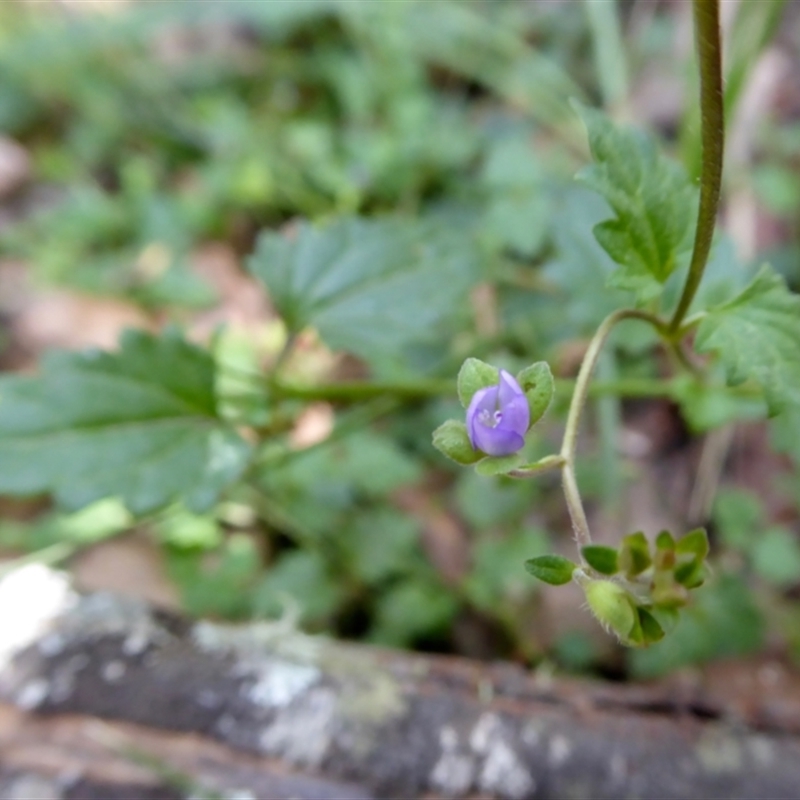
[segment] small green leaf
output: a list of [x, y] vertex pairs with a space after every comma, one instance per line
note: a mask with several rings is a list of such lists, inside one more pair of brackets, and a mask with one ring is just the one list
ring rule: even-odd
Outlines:
[[483, 458], [483, 454], [472, 447], [465, 424], [456, 420], [447, 420], [433, 432], [433, 444], [443, 455], [460, 464], [467, 465], [475, 463]]
[[619, 558], [619, 568], [625, 573], [627, 577], [632, 578], [640, 574], [650, 567], [652, 563], [649, 544], [643, 532], [637, 532], [623, 537]]
[[474, 466], [477, 473], [483, 476], [494, 476], [506, 474], [517, 468], [525, 460], [520, 452], [506, 456], [494, 457], [485, 457]]
[[475, 393], [481, 389], [491, 386], [497, 386], [499, 381], [499, 369], [476, 358], [467, 358], [463, 364], [459, 372], [457, 380], [457, 388], [459, 399], [463, 407], [467, 408]]
[[613, 575], [619, 571], [618, 554], [614, 548], [600, 545], [588, 545], [581, 548], [581, 552], [584, 558], [589, 565], [598, 572], [605, 575]]
[[731, 301], [711, 309], [701, 322], [695, 338], [695, 346], [698, 352], [718, 352], [725, 368], [729, 384], [735, 385], [751, 378], [762, 387], [770, 411], [773, 415], [789, 405], [800, 406], [800, 297], [788, 289], [783, 278], [765, 264], [749, 286]]
[[707, 534], [705, 529], [699, 528], [684, 535], [676, 544], [675, 549], [677, 555], [681, 555], [692, 554], [698, 561], [703, 561], [709, 553], [709, 546]]
[[642, 633], [644, 645], [649, 645], [662, 639], [666, 633], [654, 615], [644, 608], [640, 607], [636, 610], [638, 610], [639, 621]]
[[679, 258], [690, 249], [697, 192], [680, 165], [664, 156], [653, 139], [640, 131], [616, 127], [602, 112], [574, 104], [587, 128], [590, 147], [595, 163], [578, 173], [578, 180], [599, 193], [607, 200], [614, 213], [614, 218], [596, 226], [594, 232], [598, 241], [619, 266], [608, 282], [611, 287], [635, 291], [641, 300], [655, 297], [679, 263]]
[[554, 380], [550, 367], [547, 362], [542, 361], [533, 364], [520, 371], [517, 376], [517, 381], [526, 395], [530, 410], [530, 428], [543, 417], [552, 400], [555, 389]]
[[524, 563], [527, 571], [543, 582], [553, 585], [563, 585], [569, 582], [577, 565], [562, 556], [554, 555], [545, 555], [528, 560]]

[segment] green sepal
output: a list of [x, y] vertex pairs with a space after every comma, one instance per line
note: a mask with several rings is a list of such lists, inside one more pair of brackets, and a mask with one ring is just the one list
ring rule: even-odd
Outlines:
[[455, 420], [447, 420], [433, 432], [433, 446], [448, 458], [462, 465], [470, 465], [479, 461], [484, 457], [482, 453], [474, 449], [470, 441], [466, 426], [463, 422]]
[[679, 540], [675, 546], [675, 551], [678, 556], [690, 554], [695, 557], [695, 560], [702, 561], [706, 558], [709, 552], [709, 545], [706, 531], [702, 528], [698, 528], [686, 534]]
[[659, 625], [667, 635], [676, 627], [680, 618], [680, 613], [675, 607], [651, 606], [647, 610], [657, 621]]
[[472, 357], [465, 360], [458, 374], [457, 381], [457, 390], [460, 402], [464, 408], [468, 407], [475, 393], [481, 389], [498, 385], [499, 381], [499, 372], [498, 368]]
[[673, 574], [675, 581], [687, 589], [695, 589], [702, 585], [705, 581], [707, 574], [706, 567], [702, 561], [698, 560], [678, 565], [675, 569]]
[[[483, 457], [475, 466], [476, 472], [483, 476], [494, 476], [506, 474], [520, 466], [523, 462], [524, 458], [520, 452], [506, 456], [493, 457], [489, 456]], [[479, 455], [484, 456], [481, 452]]]
[[573, 572], [578, 566], [562, 556], [556, 555], [545, 555], [525, 561], [525, 567], [528, 572], [540, 580], [551, 585], [563, 585], [570, 582]]
[[677, 608], [685, 605], [688, 601], [688, 592], [686, 588], [676, 581], [672, 571], [656, 571], [653, 578], [653, 583], [651, 593], [651, 598], [654, 605], [661, 606], [667, 608]]
[[659, 533], [655, 541], [654, 566], [656, 571], [673, 569], [676, 564], [675, 543], [674, 538], [669, 531], [664, 530]]
[[632, 578], [640, 574], [650, 567], [652, 563], [649, 544], [643, 532], [637, 532], [623, 537], [618, 560], [619, 568], [625, 573], [628, 578]]
[[555, 386], [549, 363], [542, 361], [533, 364], [520, 371], [516, 377], [519, 384], [526, 396], [530, 411], [530, 419], [529, 428], [538, 422], [546, 412], [554, 396]]
[[658, 550], [665, 550], [674, 551], [676, 547], [676, 544], [673, 536], [669, 531], [663, 530], [657, 536], [655, 543]]
[[601, 574], [606, 575], [612, 575], [619, 572], [618, 553], [614, 548], [601, 545], [588, 545], [581, 548], [581, 553], [588, 565]]
[[638, 611], [639, 623], [642, 636], [642, 645], [647, 646], [660, 640], [664, 637], [665, 632], [661, 625], [654, 615], [648, 610], [639, 606]]

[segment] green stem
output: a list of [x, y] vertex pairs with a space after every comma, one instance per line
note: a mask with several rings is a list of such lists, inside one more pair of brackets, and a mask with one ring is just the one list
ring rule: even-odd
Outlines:
[[[452, 381], [432, 379], [405, 383], [385, 383], [362, 381], [345, 382], [307, 386], [278, 382], [272, 388], [279, 397], [310, 401], [356, 402], [387, 396], [395, 397], [399, 400], [414, 400], [450, 396], [452, 392]], [[647, 378], [622, 378], [618, 379], [593, 382], [588, 390], [592, 397], [613, 396], [634, 398], [671, 397], [674, 390], [673, 381], [669, 379]], [[559, 395], [566, 397], [571, 396], [575, 386], [575, 380], [557, 379], [556, 390]]]
[[609, 315], [598, 328], [589, 344], [578, 374], [569, 410], [560, 454], [563, 459], [562, 472], [563, 489], [577, 543], [581, 547], [591, 543], [591, 535], [577, 484], [575, 473], [575, 456], [580, 418], [588, 396], [591, 379], [603, 346], [615, 325], [624, 319], [639, 319], [653, 325], [658, 331], [663, 331], [664, 323], [658, 318], [648, 312], [632, 309], [621, 309]]
[[563, 468], [564, 460], [561, 455], [549, 455], [532, 464], [524, 465], [507, 473], [507, 477], [518, 478], [528, 478], [533, 476], [537, 476], [547, 471]]
[[700, 70], [700, 89], [702, 160], [700, 183], [700, 199], [694, 244], [689, 271], [680, 300], [669, 325], [669, 338], [675, 338], [686, 315], [702, 279], [710, 251], [715, 227], [720, 194], [724, 145], [724, 113], [719, 16], [719, 0], [693, 0], [694, 17]]

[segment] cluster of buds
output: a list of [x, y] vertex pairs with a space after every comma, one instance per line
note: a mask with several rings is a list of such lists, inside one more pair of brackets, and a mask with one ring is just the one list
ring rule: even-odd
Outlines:
[[528, 571], [544, 582], [559, 585], [574, 580], [583, 588], [589, 608], [601, 624], [627, 646], [641, 647], [659, 641], [678, 619], [678, 610], [688, 602], [690, 590], [699, 587], [705, 581], [708, 571], [706, 560], [709, 550], [707, 535], [703, 529], [696, 529], [676, 541], [668, 531], [662, 531], [651, 546], [643, 533], [638, 532], [625, 537], [619, 549], [598, 545], [587, 545], [581, 549], [582, 561], [580, 565], [560, 556], [552, 555], [532, 559], [525, 563]]

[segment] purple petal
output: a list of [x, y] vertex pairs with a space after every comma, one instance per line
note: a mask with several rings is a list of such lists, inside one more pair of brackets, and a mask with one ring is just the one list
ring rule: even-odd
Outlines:
[[524, 444], [524, 438], [519, 433], [499, 427], [495, 428], [487, 427], [479, 423], [474, 426], [474, 433], [470, 437], [474, 447], [491, 456], [501, 456], [510, 455], [521, 449]]
[[470, 402], [466, 415], [466, 424], [470, 440], [474, 449], [482, 449], [477, 445], [475, 431], [477, 427], [484, 428], [478, 420], [481, 412], [486, 411], [493, 415], [497, 407], [498, 386], [489, 386], [477, 391]]
[[506, 370], [499, 370], [499, 406], [503, 416], [499, 427], [510, 430], [522, 435], [527, 431], [530, 423], [530, 409], [525, 395], [518, 383]]

